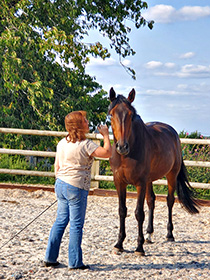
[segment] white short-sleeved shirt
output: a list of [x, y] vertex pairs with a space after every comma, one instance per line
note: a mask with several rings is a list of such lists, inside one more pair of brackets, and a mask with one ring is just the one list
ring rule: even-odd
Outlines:
[[67, 142], [66, 138], [64, 138], [57, 144], [57, 152], [56, 156], [59, 161], [59, 169], [57, 173], [57, 178], [61, 179], [61, 180], [74, 186], [83, 189], [88, 190], [90, 189], [91, 173], [91, 169], [93, 161], [93, 157], [91, 155], [99, 146], [91, 140], [89, 139], [74, 143], [70, 142]]

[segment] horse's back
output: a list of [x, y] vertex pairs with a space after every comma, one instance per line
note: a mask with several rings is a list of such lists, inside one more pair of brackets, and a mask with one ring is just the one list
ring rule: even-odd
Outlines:
[[150, 136], [153, 137], [162, 138], [166, 140], [167, 138], [171, 138], [179, 142], [179, 138], [178, 134], [175, 129], [171, 126], [165, 123], [159, 122], [150, 122], [146, 123], [146, 126]]

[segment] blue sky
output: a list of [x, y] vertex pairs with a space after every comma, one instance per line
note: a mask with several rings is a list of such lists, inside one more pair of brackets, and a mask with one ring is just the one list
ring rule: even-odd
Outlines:
[[[97, 59], [91, 59], [86, 72], [95, 77], [107, 92], [113, 86], [117, 94], [122, 94], [126, 97], [131, 89], [135, 87], [136, 93], [136, 97], [133, 104], [139, 114], [142, 118], [144, 122], [155, 121], [159, 121], [167, 123], [171, 125], [176, 129], [178, 133], [183, 130], [190, 133], [196, 131], [200, 132], [203, 136], [210, 136], [210, 114], [209, 110], [210, 102], [210, 37], [209, 33], [210, 21], [210, 0], [200, 1], [187, 0], [177, 1], [154, 1], [150, 0], [146, 1], [150, 7], [142, 13], [147, 20], [154, 20], [155, 24], [152, 30], [146, 27], [143, 27], [137, 30], [134, 27], [130, 35], [130, 43], [136, 52], [135, 56], [129, 57], [123, 62], [136, 70], [136, 80], [133, 80], [122, 67], [119, 62], [119, 58], [113, 51], [110, 58], [104, 61]], [[92, 32], [87, 40], [92, 41], [101, 41], [105, 46], [109, 47], [109, 42], [104, 38], [99, 36], [96, 32]]]

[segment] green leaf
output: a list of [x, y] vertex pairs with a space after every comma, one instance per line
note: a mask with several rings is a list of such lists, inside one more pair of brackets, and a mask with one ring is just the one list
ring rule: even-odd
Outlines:
[[[111, 56], [110, 51], [111, 47], [121, 58], [136, 54], [130, 43], [129, 34], [134, 28], [139, 28], [147, 25], [151, 30], [155, 21], [146, 22], [142, 15], [142, 10], [148, 7], [146, 2], [135, 0], [117, 1], [113, 0], [95, 1], [86, 1], [62, 0], [56, 1], [42, 0], [30, 1], [26, 0], [16, 1], [1, 0], [0, 9], [0, 102], [2, 110], [0, 110], [0, 125], [7, 127], [60, 130], [64, 130], [64, 118], [70, 111], [83, 109], [87, 111], [93, 131], [98, 123], [105, 121], [108, 104], [107, 94], [97, 82], [94, 77], [86, 74], [86, 66], [91, 56], [106, 59]], [[85, 43], [84, 38], [91, 29], [95, 29], [109, 40], [109, 47], [95, 40]], [[135, 70], [123, 66], [122, 71], [126, 70], [131, 77], [135, 80]], [[39, 139], [32, 143], [36, 146], [43, 144]], [[25, 145], [24, 140], [18, 139], [17, 145]], [[44, 141], [47, 147], [56, 143]]]

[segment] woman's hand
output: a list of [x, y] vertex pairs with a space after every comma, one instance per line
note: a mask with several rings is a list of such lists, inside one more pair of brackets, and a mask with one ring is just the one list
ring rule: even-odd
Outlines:
[[99, 125], [98, 128], [99, 133], [103, 135], [103, 136], [108, 135], [109, 135], [109, 133], [107, 125]]

